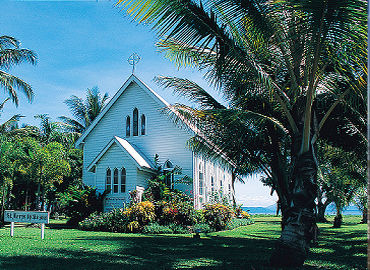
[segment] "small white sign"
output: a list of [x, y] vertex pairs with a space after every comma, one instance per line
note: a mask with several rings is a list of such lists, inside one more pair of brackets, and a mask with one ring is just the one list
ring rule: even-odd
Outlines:
[[49, 223], [49, 212], [43, 211], [35, 211], [31, 212], [25, 211], [5, 210], [4, 215], [4, 221], [7, 222], [13, 222], [34, 223]]

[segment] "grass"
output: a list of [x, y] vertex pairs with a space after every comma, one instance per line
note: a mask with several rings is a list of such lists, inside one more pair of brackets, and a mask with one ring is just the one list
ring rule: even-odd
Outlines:
[[[71, 229], [57, 229], [59, 224], [51, 224], [54, 229], [45, 229], [45, 240], [40, 240], [40, 229], [32, 228], [16, 227], [14, 238], [9, 237], [9, 228], [0, 228], [0, 269], [93, 269], [201, 269], [272, 269], [267, 266], [267, 261], [274, 245], [274, 241], [279, 237], [279, 218], [271, 216], [257, 216], [255, 220], [255, 224], [228, 231], [207, 234], [203, 234], [201, 239], [193, 239], [191, 235], [165, 235], [155, 236], [136, 234], [127, 234], [100, 232], [88, 232]], [[366, 235], [367, 225], [357, 224], [361, 217], [345, 216], [343, 228], [337, 229], [331, 228], [331, 224], [319, 224], [321, 233], [319, 237], [319, 246], [313, 249], [303, 269], [366, 269]]]

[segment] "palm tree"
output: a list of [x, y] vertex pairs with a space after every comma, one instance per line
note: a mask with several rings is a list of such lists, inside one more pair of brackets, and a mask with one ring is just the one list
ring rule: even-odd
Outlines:
[[[206, 77], [212, 85], [220, 89], [230, 103], [259, 94], [267, 100], [269, 105], [279, 112], [279, 117], [270, 120], [268, 115], [264, 118], [273, 125], [281, 126], [286, 132], [287, 145], [290, 152], [289, 176], [282, 185], [288, 187], [288, 204], [281, 235], [270, 262], [276, 266], [301, 266], [307, 256], [311, 234], [316, 226], [314, 209], [317, 190], [317, 167], [314, 148], [317, 139], [325, 129], [334, 109], [354, 92], [352, 87], [346, 87], [350, 78], [363, 76], [360, 69], [355, 68], [356, 72], [353, 77], [353, 67], [359, 67], [352, 55], [366, 56], [366, 1], [362, 0], [339, 1], [335, 0], [317, 1], [250, 1], [228, 0], [201, 1], [183, 0], [121, 0], [117, 2], [140, 22], [151, 24], [162, 39], [159, 44], [160, 48], [174, 61], [180, 66], [190, 65], [206, 71]], [[322, 93], [333, 97], [328, 107], [322, 108], [320, 116], [315, 112], [316, 100]], [[253, 119], [259, 112], [250, 115]]]
[[[3, 123], [1, 124], [0, 125], [0, 134], [4, 134], [9, 132], [15, 127], [19, 120], [22, 116], [19, 114], [15, 114], [17, 115], [14, 115]], [[5, 103], [10, 99], [8, 98], [1, 103], [0, 104], [0, 117], [1, 115], [1, 111], [3, 110]]]
[[18, 106], [19, 101], [17, 93], [17, 89], [21, 90], [26, 96], [29, 101], [31, 101], [33, 96], [33, 92], [31, 86], [21, 79], [17, 77], [6, 72], [15, 65], [18, 65], [24, 62], [28, 62], [34, 65], [37, 61], [37, 57], [35, 53], [27, 49], [20, 49], [20, 42], [14, 38], [9, 36], [0, 36], [0, 85], [8, 94], [11, 98], [14, 103]]
[[94, 87], [91, 89], [87, 89], [86, 98], [85, 100], [74, 95], [69, 98], [65, 102], [69, 108], [75, 119], [63, 116], [59, 118], [68, 126], [70, 131], [80, 134], [87, 128], [103, 109], [109, 97], [108, 93], [105, 93], [103, 97], [101, 95], [98, 87]]

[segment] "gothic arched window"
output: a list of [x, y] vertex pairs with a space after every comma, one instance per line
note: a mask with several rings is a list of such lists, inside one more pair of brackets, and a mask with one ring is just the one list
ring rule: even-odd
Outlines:
[[118, 169], [116, 168], [114, 169], [113, 180], [113, 193], [118, 193]]
[[136, 107], [133, 111], [133, 136], [138, 136], [138, 110]]
[[204, 174], [202, 169], [202, 165], [203, 164], [199, 163], [199, 194], [202, 195], [204, 194]]
[[126, 137], [129, 137], [131, 132], [130, 117], [131, 116], [127, 116], [126, 121]]
[[144, 114], [142, 114], [141, 119], [141, 135], [145, 135], [146, 133], [146, 125], [145, 121], [146, 119]]
[[122, 168], [121, 171], [121, 193], [124, 193], [126, 190], [126, 172], [125, 168]]
[[109, 167], [106, 171], [106, 189], [109, 194], [111, 190], [111, 170]]
[[173, 189], [174, 187], [174, 176], [173, 172], [174, 168], [172, 164], [169, 160], [167, 160], [164, 165], [164, 169], [163, 169], [165, 173], [165, 183], [168, 188]]

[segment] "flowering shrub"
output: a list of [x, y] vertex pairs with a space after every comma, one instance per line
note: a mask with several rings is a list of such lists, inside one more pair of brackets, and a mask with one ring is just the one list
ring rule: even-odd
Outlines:
[[161, 220], [159, 220], [159, 222], [164, 223], [177, 223], [177, 217], [179, 213], [178, 208], [177, 210], [176, 205], [166, 205], [162, 210]]
[[215, 204], [210, 204], [206, 205], [203, 211], [205, 220], [209, 224], [211, 228], [217, 231], [224, 230], [226, 227], [228, 222], [234, 217], [234, 213], [232, 209], [230, 207], [217, 203]]
[[241, 218], [246, 219], [250, 219], [250, 214], [245, 211], [241, 211], [240, 216]]
[[150, 222], [154, 221], [155, 217], [155, 208], [153, 203], [148, 201], [144, 201], [133, 205], [124, 211], [124, 213], [129, 221], [127, 228], [132, 232], [136, 232], [141, 230], [143, 226], [144, 226]]

